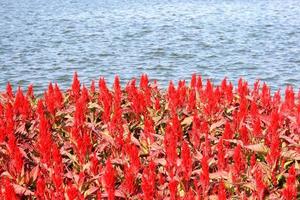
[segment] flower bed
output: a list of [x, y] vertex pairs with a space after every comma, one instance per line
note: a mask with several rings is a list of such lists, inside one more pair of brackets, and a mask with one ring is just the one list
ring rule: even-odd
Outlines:
[[138, 85], [135, 80], [130, 81], [123, 90], [116, 76], [112, 90], [108, 89], [104, 79], [100, 78], [97, 89], [93, 81], [89, 89], [81, 85], [75, 73], [71, 89], [62, 93], [57, 84], [50, 84], [42, 97], [35, 98], [31, 85], [25, 94], [19, 87], [15, 95], [8, 83], [6, 91], [0, 95], [0, 199], [133, 199], [294, 199], [299, 199], [300, 161], [300, 92], [296, 95], [292, 87], [286, 87], [284, 100], [278, 91], [272, 95], [268, 86], [257, 82], [250, 88], [246, 82], [240, 79], [236, 88], [224, 78], [220, 85], [215, 86], [208, 79], [204, 84], [200, 76], [193, 75], [189, 84], [181, 80], [176, 87], [171, 82], [166, 90], [160, 90], [155, 82], [150, 83], [146, 75], [142, 76]]

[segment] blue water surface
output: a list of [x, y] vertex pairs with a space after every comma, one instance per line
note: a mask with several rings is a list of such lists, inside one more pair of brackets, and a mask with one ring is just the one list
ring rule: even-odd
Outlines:
[[92, 80], [104, 76], [110, 84], [117, 73], [124, 82], [143, 73], [147, 73], [152, 79], [157, 79], [162, 87], [166, 86], [170, 80], [189, 79], [192, 73], [202, 74], [204, 78], [210, 78], [218, 82], [226, 76], [231, 80], [236, 81], [239, 77], [243, 77], [251, 83], [257, 79], [267, 82], [274, 89], [282, 88], [288, 84], [300, 88], [300, 4], [298, 0], [188, 0], [181, 1], [171, 0], [55, 0], [49, 1], [39, 0], [0, 0], [0, 90], [4, 89], [8, 80], [16, 87], [17, 85], [26, 86], [30, 83], [34, 84], [37, 91], [45, 89], [50, 81], [57, 82], [64, 88], [68, 87], [72, 80], [73, 72], [77, 71], [82, 81], [87, 84]]

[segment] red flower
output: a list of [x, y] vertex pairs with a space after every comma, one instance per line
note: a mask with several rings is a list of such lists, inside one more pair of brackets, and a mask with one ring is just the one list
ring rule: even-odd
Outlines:
[[148, 167], [144, 168], [142, 177], [142, 181], [141, 186], [143, 193], [143, 199], [148, 200], [153, 200], [155, 197], [155, 170], [156, 166], [155, 166], [154, 162], [151, 161]]
[[192, 168], [193, 164], [191, 154], [190, 149], [187, 142], [184, 140], [182, 144], [181, 156], [183, 169], [184, 175], [184, 179], [188, 181], [190, 178], [192, 172]]
[[44, 195], [46, 186], [45, 181], [43, 177], [39, 176], [36, 184], [36, 190], [35, 194], [38, 198], [43, 199], [44, 199], [45, 193]]
[[9, 99], [12, 99], [14, 96], [11, 84], [9, 83], [11, 82], [8, 82], [6, 88], [6, 93]]
[[240, 130], [240, 137], [243, 142], [243, 144], [247, 145], [249, 142], [249, 137], [247, 129], [245, 125], [243, 125]]
[[177, 195], [177, 189], [178, 181], [175, 180], [173, 176], [169, 182], [170, 198], [171, 200], [175, 200]]
[[113, 200], [115, 197], [115, 172], [110, 160], [109, 158], [106, 163], [106, 167], [104, 175], [105, 188], [108, 194], [108, 198], [109, 200]]
[[79, 98], [80, 94], [80, 89], [81, 91], [80, 86], [81, 88], [80, 84], [80, 80], [79, 82], [77, 72], [75, 72], [73, 77], [72, 90], [72, 94], [75, 99], [75, 100]]
[[226, 191], [223, 180], [222, 179], [219, 183], [218, 194], [218, 200], [226, 200], [227, 199], [226, 196]]
[[7, 200], [18, 200], [17, 196], [16, 195], [15, 191], [11, 183], [8, 178], [5, 178], [3, 182], [4, 182], [4, 191], [5, 189], [4, 195], [4, 199]]
[[31, 83], [28, 87], [26, 95], [27, 98], [34, 98], [34, 95], [33, 86]]
[[263, 176], [261, 171], [258, 168], [255, 172], [254, 176], [256, 184], [256, 193], [258, 198], [262, 200], [263, 199], [264, 199], [265, 194], [266, 186], [263, 180]]
[[243, 173], [245, 163], [244, 162], [244, 158], [242, 156], [241, 148], [240, 144], [238, 144], [234, 151], [233, 159], [234, 161], [234, 174], [236, 178], [240, 176], [241, 173]]
[[123, 185], [126, 192], [129, 197], [135, 190], [135, 172], [131, 166], [127, 167], [129, 166], [125, 165], [124, 174], [125, 172], [125, 177]]
[[201, 161], [202, 171], [200, 177], [201, 184], [204, 196], [206, 196], [208, 191], [209, 183], [209, 172], [208, 159], [206, 155], [204, 155]]
[[297, 188], [296, 173], [294, 165], [289, 169], [289, 174], [287, 179], [285, 188], [284, 189], [282, 194], [283, 194], [284, 199], [289, 200], [296, 200], [297, 198]]

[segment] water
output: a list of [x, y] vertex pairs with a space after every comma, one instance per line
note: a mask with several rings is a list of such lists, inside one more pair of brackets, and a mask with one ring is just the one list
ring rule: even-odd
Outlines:
[[299, 89], [300, 83], [300, 4], [298, 0], [203, 0], [195, 1], [187, 0], [183, 1], [163, 0], [129, 0], [125, 1], [117, 0], [53, 0], [49, 1], [37, 0], [0, 0], [0, 89], [4, 89], [8, 80], [14, 85], [26, 86], [30, 83], [34, 84], [36, 90], [40, 91], [48, 85], [49, 81], [58, 82], [64, 89], [70, 85], [74, 71], [78, 72], [82, 82], [89, 83], [91, 79], [97, 79], [103, 75], [110, 84], [117, 73], [124, 82], [143, 73], [147, 73], [152, 79], [157, 79], [162, 87], [166, 86], [169, 80], [189, 79], [192, 73], [202, 74], [205, 78], [209, 77], [218, 82], [226, 76], [231, 80], [235, 81], [241, 76], [253, 83], [256, 78], [267, 82], [274, 89], [282, 88], [289, 83]]

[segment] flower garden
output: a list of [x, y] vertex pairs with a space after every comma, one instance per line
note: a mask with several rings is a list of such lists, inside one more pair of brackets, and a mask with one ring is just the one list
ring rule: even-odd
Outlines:
[[104, 78], [100, 78], [98, 82], [93, 81], [89, 87], [81, 84], [75, 72], [71, 88], [63, 92], [57, 84], [50, 84], [42, 96], [36, 97], [31, 84], [24, 92], [20, 87], [15, 93], [8, 82], [6, 91], [0, 93], [0, 199], [8, 200], [21, 199], [65, 199], [70, 200], [79, 199], [143, 199], [147, 200], [158, 199], [220, 199], [278, 199], [295, 200], [300, 198], [300, 91], [295, 91], [288, 85], [282, 95], [279, 91], [272, 94], [267, 84], [258, 81], [252, 86], [240, 78], [236, 87], [225, 79], [217, 86], [209, 80], [202, 80], [201, 76], [193, 75], [190, 81], [180, 81], [175, 85], [171, 81], [166, 90], [158, 88], [156, 81], [150, 82], [147, 75], [142, 75], [139, 80], [132, 79], [123, 89], [116, 75], [112, 88], [108, 88]]

